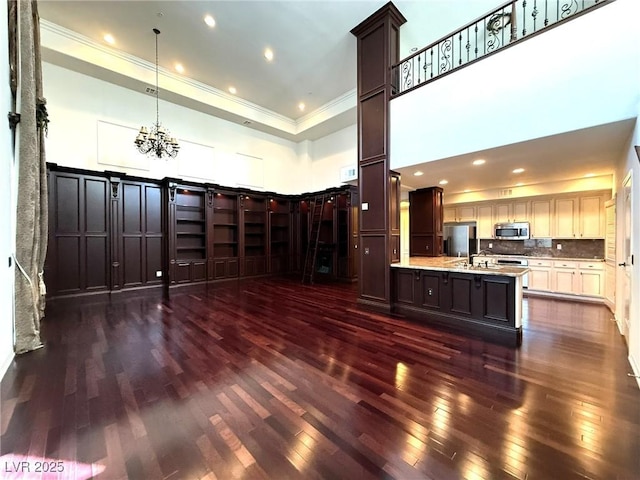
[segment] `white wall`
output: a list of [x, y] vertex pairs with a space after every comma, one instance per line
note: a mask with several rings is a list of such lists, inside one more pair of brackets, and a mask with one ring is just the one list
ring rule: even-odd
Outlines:
[[357, 167], [357, 126], [354, 124], [325, 137], [312, 142], [311, 153], [311, 191], [317, 191], [331, 187], [335, 187], [340, 185], [340, 169], [344, 167]]
[[636, 117], [635, 105], [640, 94], [638, 66], [637, 0], [619, 0], [598, 9], [451, 74], [413, 92], [393, 100], [390, 107], [391, 123], [391, 167], [398, 168], [440, 159]]
[[[9, 86], [8, 42], [7, 29], [3, 28], [0, 37], [0, 83], [4, 86], [1, 90], [0, 105], [4, 124], [0, 131], [0, 193], [0, 225], [4, 226], [0, 230], [0, 379], [4, 375], [13, 358], [13, 321], [14, 303], [13, 298], [14, 276], [14, 269], [8, 266], [8, 260], [14, 251], [15, 224], [12, 205], [15, 205], [12, 184], [12, 180], [14, 176], [13, 160], [13, 154], [11, 146], [12, 133], [7, 127], [5, 112], [11, 111], [11, 95]], [[1, 0], [0, 5], [0, 25], [7, 26], [7, 0]]]
[[43, 63], [43, 79], [50, 120], [47, 142], [47, 161], [66, 166], [100, 171], [113, 170], [149, 178], [162, 178], [166, 176], [218, 183], [228, 186], [247, 185], [253, 188], [275, 191], [281, 193], [299, 193], [310, 190], [307, 161], [298, 157], [296, 143], [160, 100], [160, 120], [180, 141], [182, 149], [177, 158], [166, 161], [150, 160], [135, 151], [133, 141], [141, 125], [150, 126], [155, 120], [155, 98], [50, 64]]

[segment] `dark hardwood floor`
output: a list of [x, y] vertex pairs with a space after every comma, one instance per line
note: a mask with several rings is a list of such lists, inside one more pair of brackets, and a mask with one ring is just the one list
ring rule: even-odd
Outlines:
[[[254, 479], [355, 479], [378, 478], [413, 479], [640, 479], [640, 392], [629, 373], [625, 346], [606, 307], [542, 299], [525, 299], [524, 342], [519, 349], [504, 347], [392, 317], [361, 311], [356, 304], [356, 285], [302, 285], [295, 280], [269, 278], [213, 285], [206, 290], [170, 294], [170, 300], [151, 295], [109, 302], [50, 304], [42, 327], [46, 348], [18, 357], [3, 378], [0, 454], [7, 460], [11, 454], [62, 461], [65, 472], [56, 478], [83, 478], [82, 465], [106, 465], [98, 479]], [[0, 462], [0, 477], [10, 475], [11, 464]]]

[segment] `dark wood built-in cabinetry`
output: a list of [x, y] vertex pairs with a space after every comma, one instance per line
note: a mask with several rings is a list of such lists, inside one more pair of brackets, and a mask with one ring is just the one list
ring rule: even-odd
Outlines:
[[49, 163], [48, 177], [49, 203], [49, 241], [44, 271], [48, 297], [114, 292], [124, 289], [160, 287], [164, 283], [164, 239], [166, 222], [163, 217], [163, 186], [159, 183], [149, 180], [126, 176], [112, 172], [96, 172], [60, 167]]
[[500, 275], [484, 275], [460, 272], [439, 271], [392, 267], [393, 293], [393, 311], [426, 323], [435, 323], [453, 328], [490, 340], [511, 345], [520, 345], [522, 338], [522, 326], [516, 326], [517, 303], [522, 300], [517, 298], [517, 278]]
[[443, 189], [439, 187], [430, 187], [409, 192], [410, 244], [410, 256], [438, 256], [443, 254]]
[[[49, 246], [45, 266], [45, 278], [49, 298], [94, 293], [110, 293], [138, 288], [173, 287], [252, 276], [300, 272], [308, 241], [309, 221], [308, 206], [316, 194], [284, 195], [166, 178], [161, 181], [144, 179], [115, 172], [92, 172], [49, 164]], [[327, 202], [322, 228], [322, 241], [325, 248], [320, 266], [328, 279], [355, 279], [357, 275], [357, 190], [349, 186], [325, 191]]]
[[250, 195], [244, 195], [241, 198], [241, 211], [243, 227], [242, 257], [241, 260], [241, 275], [246, 276], [262, 275], [266, 273], [267, 243], [267, 199], [263, 196], [254, 194]]
[[269, 225], [270, 232], [269, 239], [269, 272], [274, 274], [288, 272], [290, 268], [292, 240], [291, 229], [291, 222], [292, 216], [290, 200], [274, 197], [269, 199], [268, 205]]
[[305, 194], [306, 198], [299, 202], [300, 222], [303, 227], [300, 230], [301, 256], [303, 261], [310, 241], [309, 234], [311, 230], [312, 214], [314, 205], [317, 200], [324, 198], [324, 205], [319, 228], [318, 247], [314, 271], [314, 280], [329, 279], [333, 280], [338, 279], [352, 281], [358, 279], [358, 221], [359, 215], [357, 187], [351, 186], [330, 189], [312, 194]]
[[208, 202], [206, 189], [192, 185], [178, 184], [174, 182], [168, 182], [168, 234], [169, 280], [170, 284], [201, 282], [207, 281], [207, 209], [213, 207]]
[[210, 248], [212, 256], [213, 279], [236, 278], [239, 274], [239, 241], [240, 237], [239, 212], [239, 194], [234, 192], [216, 191], [213, 200], [213, 220], [209, 221], [213, 239]]

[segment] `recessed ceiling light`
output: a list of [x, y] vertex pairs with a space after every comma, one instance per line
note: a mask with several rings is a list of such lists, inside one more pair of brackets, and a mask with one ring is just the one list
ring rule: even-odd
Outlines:
[[272, 61], [274, 57], [274, 53], [270, 48], [266, 48], [264, 52], [264, 56], [268, 61]]
[[587, 173], [589, 174], [585, 174], [584, 177], [587, 178], [595, 177], [596, 175], [593, 173]]
[[228, 90], [230, 93], [235, 95], [237, 92], [236, 88], [234, 86], [230, 86], [228, 89]]
[[523, 168], [517, 168], [512, 171], [515, 174], [523, 173], [526, 170]]
[[184, 73], [185, 70], [182, 64], [178, 63], [177, 62], [174, 66], [175, 70], [180, 73]]
[[472, 164], [478, 166], [478, 165], [482, 165], [486, 163], [487, 162], [483, 159], [477, 159], [473, 161]]
[[305, 104], [301, 102], [298, 105], [298, 107], [300, 111], [304, 111], [305, 109]]
[[444, 179], [439, 182], [440, 185], [444, 185], [448, 184], [448, 181]]
[[111, 45], [114, 45], [115, 43], [115, 39], [111, 34], [107, 33], [108, 34], [105, 34], [103, 38], [105, 42], [106, 42]]
[[423, 174], [423, 172], [421, 171], [417, 171], [412, 175], [417, 176], [422, 176]]
[[216, 24], [216, 22], [214, 18], [210, 15], [206, 15], [204, 18], [204, 22], [210, 27], [213, 28]]

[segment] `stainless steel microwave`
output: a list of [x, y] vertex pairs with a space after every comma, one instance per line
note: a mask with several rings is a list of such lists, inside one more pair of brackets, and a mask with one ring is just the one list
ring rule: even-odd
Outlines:
[[517, 223], [499, 223], [494, 225], [494, 238], [504, 240], [522, 240], [530, 238], [530, 224], [527, 222], [519, 222]]

